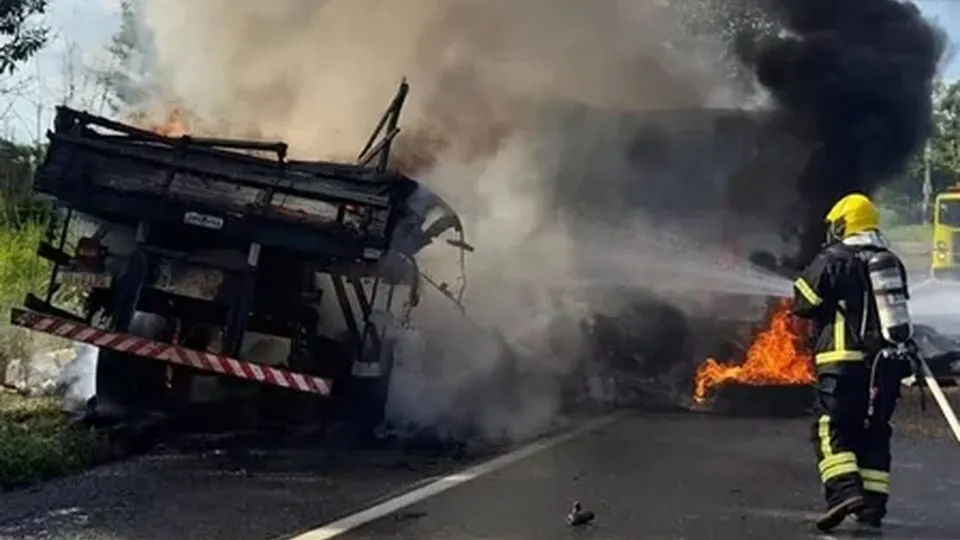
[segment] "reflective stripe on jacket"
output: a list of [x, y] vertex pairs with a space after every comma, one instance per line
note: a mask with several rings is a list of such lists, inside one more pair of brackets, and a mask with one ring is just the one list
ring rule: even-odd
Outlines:
[[[819, 366], [836, 365], [863, 360], [867, 354], [875, 354], [880, 346], [876, 341], [880, 333], [865, 263], [858, 255], [863, 250], [887, 249], [885, 243], [855, 242], [835, 243], [822, 250], [794, 283], [794, 315], [813, 321], [815, 362]], [[905, 271], [901, 264], [901, 270], [906, 280]]]

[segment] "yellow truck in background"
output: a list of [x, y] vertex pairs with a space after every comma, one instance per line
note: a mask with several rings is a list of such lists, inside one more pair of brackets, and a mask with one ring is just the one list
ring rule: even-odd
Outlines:
[[932, 239], [933, 244], [931, 270], [934, 278], [946, 280], [960, 280], [960, 184], [936, 196], [934, 209]]

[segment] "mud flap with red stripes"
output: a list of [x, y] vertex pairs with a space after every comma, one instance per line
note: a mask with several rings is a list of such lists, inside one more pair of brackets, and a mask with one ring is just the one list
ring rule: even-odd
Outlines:
[[11, 322], [15, 325], [98, 347], [156, 360], [192, 367], [196, 369], [314, 394], [329, 395], [332, 382], [326, 379], [260, 364], [244, 361], [213, 353], [198, 351], [171, 344], [164, 343], [128, 334], [106, 331], [80, 323], [31, 311], [14, 308], [11, 314]]

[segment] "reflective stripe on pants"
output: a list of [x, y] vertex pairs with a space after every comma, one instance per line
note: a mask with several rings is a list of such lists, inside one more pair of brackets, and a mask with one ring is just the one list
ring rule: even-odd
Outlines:
[[864, 490], [876, 493], [885, 494], [889, 494], [890, 472], [873, 469], [861, 469], [860, 473], [863, 483]]
[[821, 480], [824, 484], [839, 476], [858, 472], [857, 458], [854, 452], [847, 450], [836, 452], [832, 444], [831, 421], [829, 415], [822, 415], [818, 421], [818, 431], [819, 447], [821, 458], [818, 464]]

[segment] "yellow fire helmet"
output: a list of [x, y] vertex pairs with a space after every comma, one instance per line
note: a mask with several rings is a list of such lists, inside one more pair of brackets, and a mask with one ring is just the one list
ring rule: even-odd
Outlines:
[[875, 230], [879, 228], [879, 218], [877, 209], [871, 200], [865, 195], [858, 193], [853, 193], [843, 197], [832, 207], [826, 217], [827, 233], [828, 237], [839, 240], [869, 230]]

